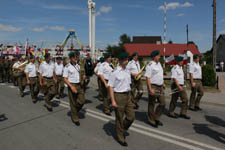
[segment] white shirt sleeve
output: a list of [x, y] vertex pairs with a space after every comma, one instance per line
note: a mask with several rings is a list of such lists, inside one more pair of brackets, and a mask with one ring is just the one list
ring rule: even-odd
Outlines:
[[109, 78], [108, 85], [113, 88], [115, 87], [114, 82], [115, 84], [115, 74], [113, 72]]
[[171, 78], [177, 78], [177, 73], [176, 69], [172, 68], [171, 73], [172, 73]]
[[41, 64], [39, 68], [39, 73], [42, 74], [43, 74], [43, 64]]
[[65, 67], [63, 72], [63, 76], [64, 78], [68, 78], [69, 74], [69, 71], [68, 67]]
[[194, 65], [192, 64], [190, 64], [190, 70], [189, 68], [190, 71], [188, 72], [193, 74], [194, 72]]
[[98, 68], [98, 73], [96, 74], [103, 75], [103, 66], [102, 66]]
[[29, 65], [28, 64], [25, 68], [24, 72], [27, 73], [29, 72], [29, 67], [28, 69]]
[[149, 64], [146, 68], [146, 72], [144, 76], [150, 78], [151, 78], [152, 70], [151, 71], [151, 66]]

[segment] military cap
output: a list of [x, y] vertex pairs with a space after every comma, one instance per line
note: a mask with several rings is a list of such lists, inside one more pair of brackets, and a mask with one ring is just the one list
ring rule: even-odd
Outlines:
[[155, 50], [149, 55], [152, 57], [154, 57], [160, 54], [160, 51], [159, 50]]
[[182, 56], [178, 56], [174, 59], [179, 62], [179, 61], [183, 61], [183, 57]]
[[70, 57], [70, 58], [75, 56], [75, 52], [70, 52], [68, 56]]
[[123, 60], [128, 58], [129, 56], [129, 54], [125, 52], [122, 52], [118, 57], [119, 60]]
[[195, 59], [196, 59], [200, 56], [197, 54], [192, 57]]
[[32, 55], [28, 58], [30, 59], [34, 59], [34, 56]]
[[138, 56], [138, 53], [136, 52], [135, 52], [131, 55], [133, 56], [131, 57]]
[[104, 55], [104, 59], [106, 59], [112, 56], [110, 55], [112, 54], [107, 53], [105, 54]]
[[61, 56], [57, 56], [56, 59], [59, 60], [57, 59], [62, 59], [62, 57]]
[[44, 57], [45, 57], [45, 59], [49, 57], [50, 57], [50, 53], [46, 53]]
[[75, 56], [81, 55], [80, 54], [80, 52], [79, 51], [75, 51]]
[[100, 60], [101, 64], [102, 63], [105, 61], [104, 57], [101, 57]]

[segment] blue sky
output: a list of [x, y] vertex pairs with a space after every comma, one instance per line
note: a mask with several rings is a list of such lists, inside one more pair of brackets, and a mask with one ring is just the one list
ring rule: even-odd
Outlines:
[[[63, 41], [67, 35], [69, 29], [73, 28], [77, 33], [79, 38], [84, 45], [87, 45], [88, 41], [88, 17], [87, 0], [1, 0], [0, 19], [0, 43], [25, 43], [26, 38], [28, 38], [31, 44], [36, 44], [40, 46], [43, 41], [45, 47], [47, 47]], [[109, 45], [118, 43], [119, 37], [121, 34], [126, 33], [130, 36], [155, 35], [163, 36], [163, 12], [159, 7], [164, 4], [164, 0], [95, 0], [96, 4], [96, 10], [98, 15], [96, 18], [96, 44], [98, 48], [103, 48]], [[212, 42], [212, 0], [167, 0], [168, 5], [167, 22], [167, 41], [171, 40], [175, 43], [186, 43], [186, 24], [189, 24], [190, 35], [189, 39], [193, 41], [198, 45], [201, 52], [203, 52], [211, 48]], [[225, 0], [217, 0], [217, 33], [225, 33]]]

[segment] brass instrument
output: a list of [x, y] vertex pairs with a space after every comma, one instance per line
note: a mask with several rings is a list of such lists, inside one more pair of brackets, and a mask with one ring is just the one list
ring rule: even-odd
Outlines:
[[15, 68], [19, 69], [25, 69], [26, 65], [30, 62], [27, 60], [21, 64]]
[[112, 64], [114, 68], [116, 68], [118, 64], [118, 59], [116, 58], [112, 58]]
[[146, 64], [143, 65], [145, 66], [143, 66], [135, 77], [135, 80], [140, 80], [143, 75], [143, 72], [146, 66]]
[[[171, 90], [171, 93], [169, 93], [170, 95], [175, 94], [180, 92], [178, 88]], [[184, 88], [186, 88], [186, 86], [181, 87]]]
[[[29, 62], [27, 59], [25, 62], [24, 62], [18, 66], [12, 69], [13, 71], [13, 76], [16, 78], [25, 74], [24, 73], [25, 68]], [[19, 70], [14, 70], [16, 69], [21, 69]]]

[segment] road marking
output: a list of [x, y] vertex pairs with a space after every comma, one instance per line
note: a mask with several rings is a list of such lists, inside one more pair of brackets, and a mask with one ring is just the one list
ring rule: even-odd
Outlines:
[[17, 87], [11, 85], [7, 87], [14, 89]]
[[1, 86], [7, 85], [4, 83], [0, 83]]
[[[202, 148], [198, 148], [201, 147], [203, 147], [208, 149], [217, 150], [224, 150], [221, 148], [215, 147], [210, 145], [192, 140], [182, 137], [178, 136], [168, 133], [164, 132], [154, 129], [133, 123], [131, 128], [129, 129], [131, 130], [144, 135], [151, 137], [177, 145], [183, 147], [193, 150], [203, 150]], [[116, 119], [113, 117], [107, 116], [103, 114], [89, 109], [85, 109], [87, 113], [85, 114], [87, 115], [103, 121], [106, 122], [113, 121]], [[63, 101], [59, 101], [61, 102], [60, 105], [64, 107], [69, 108], [69, 103]], [[200, 147], [197, 147], [193, 145], [195, 145]], [[189, 143], [191, 144], [188, 144]]]

